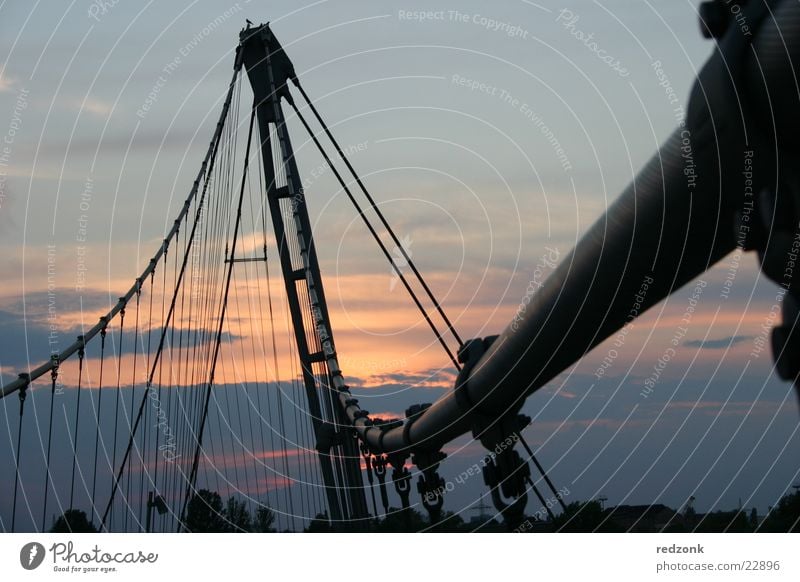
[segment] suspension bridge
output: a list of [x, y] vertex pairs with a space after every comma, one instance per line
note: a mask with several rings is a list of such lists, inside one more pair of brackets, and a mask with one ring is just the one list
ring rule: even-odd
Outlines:
[[[766, 275], [781, 282], [791, 227], [775, 221], [777, 207], [796, 217], [793, 165], [769, 165], [793, 149], [793, 136], [774, 121], [791, 100], [777, 102], [772, 123], [764, 118], [764, 95], [752, 89], [754, 53], [769, 83], [795, 72], [800, 12], [797, 2], [749, 3], [743, 10], [756, 34], [745, 34], [734, 25], [706, 30], [710, 36], [724, 37], [696, 81], [686, 120], [530, 300], [529, 308], [498, 336], [464, 340], [314, 104], [268, 24], [241, 31], [232, 74], [215, 130], [182, 208], [152, 258], [115, 305], [58, 354], [1, 386], [8, 441], [14, 448], [11, 512], [0, 516], [3, 531], [48, 531], [55, 517], [80, 509], [100, 532], [189, 531], [188, 514], [206, 490], [241, 499], [255, 516], [261, 508], [274, 512], [276, 530], [298, 531], [317, 518], [344, 532], [369, 529], [369, 521], [412, 506], [425, 508], [431, 528], [443, 519], [447, 487], [440, 474], [444, 445], [469, 432], [487, 451], [474, 499], [482, 511], [490, 499], [496, 515], [512, 529], [524, 518], [527, 501], [535, 497], [553, 518], [548, 496], [564, 507], [561, 495], [523, 436], [531, 419], [519, 413], [524, 399], [628, 322], [631, 302], [646, 277], [651, 283], [641, 311], [655, 304], [742, 244], [733, 227], [742, 221], [738, 166], [742, 149], [761, 148], [754, 174], [772, 205], [760, 207], [761, 228], [746, 240], [746, 249], [759, 251]], [[452, 391], [435, 402], [411, 406], [402, 418], [378, 418], [361, 407], [337, 353], [308, 207], [287, 124], [287, 110], [305, 131], [420, 314], [456, 378]], [[788, 281], [783, 324], [772, 333], [778, 372], [784, 379], [796, 381], [800, 370], [796, 360], [797, 286]], [[686, 179], [686, 139], [698, 167], [716, 169]], [[741, 111], [734, 111], [735, 97], [748, 94]], [[779, 30], [785, 45], [775, 48]], [[25, 437], [29, 422], [38, 428]]]
[[[338, 529], [364, 528], [370, 519], [410, 505], [413, 488], [411, 454], [421, 472], [419, 492], [435, 521], [442, 504], [443, 482], [435, 470], [442, 457], [437, 444], [430, 452], [410, 447], [403, 419], [370, 417], [351, 394], [339, 364], [304, 193], [284, 115], [287, 104], [304, 127], [455, 369], [462, 368], [457, 358], [465, 344], [297, 78], [293, 66], [267, 25], [243, 30], [233, 65], [233, 73], [212, 139], [182, 209], [146, 267], [114, 307], [61, 352], [2, 388], [9, 429], [16, 419], [14, 488], [11, 515], [3, 518], [4, 530], [48, 530], [55, 517], [80, 508], [100, 531], [183, 531], [190, 502], [203, 489], [240, 497], [256, 515], [261, 507], [274, 513], [276, 529], [299, 530], [319, 516]], [[43, 458], [44, 480], [34, 478], [24, 469], [30, 455]], [[36, 422], [38, 442], [22, 442], [25, 422]], [[32, 507], [28, 500], [35, 486], [43, 507]], [[10, 412], [11, 394], [18, 396], [18, 419]], [[341, 162], [353, 179], [347, 182], [333, 161]], [[290, 85], [304, 102], [303, 110], [295, 104]], [[321, 143], [326, 137], [334, 149], [330, 154]], [[393, 249], [402, 251], [402, 267]], [[381, 234], [394, 243], [391, 251]], [[423, 409], [408, 411], [411, 419]]]

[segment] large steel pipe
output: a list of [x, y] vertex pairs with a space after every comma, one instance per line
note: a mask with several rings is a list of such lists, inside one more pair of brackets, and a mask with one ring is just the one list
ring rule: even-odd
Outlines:
[[[388, 451], [435, 448], [471, 429], [476, 413], [492, 419], [518, 410], [526, 398], [631, 320], [706, 270], [734, 249], [745, 229], [737, 229], [737, 216], [745, 209], [747, 187], [743, 172], [750, 167], [753, 191], [774, 186], [780, 175], [774, 159], [776, 148], [792, 149], [798, 138], [797, 64], [800, 60], [800, 4], [795, 0], [773, 1], [771, 11], [759, 0], [753, 0], [744, 12], [749, 26], [747, 31], [734, 21], [695, 82], [685, 119], [621, 195], [587, 233], [474, 366], [464, 390], [472, 406], [466, 407], [451, 393], [438, 400], [406, 429], [392, 429], [378, 441], [379, 429], [368, 429], [364, 419], [354, 418], [357, 428], [373, 447]], [[765, 92], [782, 88], [777, 98]], [[777, 119], [778, 133], [771, 119]]]

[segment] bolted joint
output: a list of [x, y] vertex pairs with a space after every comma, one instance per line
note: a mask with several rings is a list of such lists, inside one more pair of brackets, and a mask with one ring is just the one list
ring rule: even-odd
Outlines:
[[55, 385], [57, 380], [60, 361], [58, 354], [51, 354], [51, 374], [52, 386], [55, 390]]
[[396, 491], [401, 500], [402, 508], [405, 509], [409, 508], [410, 486], [411, 474], [405, 466], [397, 466], [390, 460], [394, 467], [392, 475], [392, 480]]
[[434, 520], [438, 520], [444, 501], [444, 496], [446, 484], [443, 478], [437, 472], [433, 471], [420, 476], [417, 485], [418, 492], [420, 493], [423, 505]]
[[387, 459], [385, 455], [376, 455], [373, 459], [372, 463], [375, 472], [379, 477], [385, 476], [386, 472], [387, 464]]
[[432, 405], [429, 403], [425, 403], [423, 404], [415, 404], [406, 409], [405, 414], [408, 421], [410, 422], [415, 420], [424, 413], [424, 411]]
[[434, 523], [440, 519], [446, 488], [445, 480], [438, 474], [439, 463], [448, 456], [440, 451], [418, 451], [412, 455], [412, 462], [420, 469], [421, 474], [417, 483], [417, 490], [421, 497], [423, 505]]
[[20, 387], [18, 391], [18, 396], [20, 403], [20, 418], [23, 414], [24, 404], [27, 394], [27, 390], [29, 386], [31, 381], [29, 373], [18, 373], [18, 378], [24, 382]]
[[509, 414], [496, 419], [491, 419], [484, 417], [476, 417], [472, 431], [473, 437], [481, 442], [486, 449], [496, 456], [509, 449], [513, 449], [514, 445], [519, 441], [522, 430], [530, 424], [532, 418], [523, 414]]
[[368, 411], [361, 409], [354, 413], [354, 417], [353, 419], [354, 421], [360, 419], [365, 418], [363, 419], [368, 419], [369, 413]]
[[[504, 452], [502, 461], [499, 457], [487, 456], [484, 461], [484, 468], [483, 473], [484, 483], [489, 487], [493, 505], [503, 517], [507, 525], [512, 528], [522, 520], [527, 502], [527, 496], [526, 481], [530, 479], [530, 470], [526, 462], [522, 460], [516, 451], [511, 450]], [[503, 498], [513, 500], [508, 504]]]
[[476, 404], [472, 402], [467, 389], [468, 380], [472, 370], [485, 353], [499, 336], [495, 335], [481, 338], [467, 340], [459, 350], [457, 355], [459, 363], [463, 364], [462, 368], [459, 372], [454, 387], [454, 392], [456, 401], [462, 411], [466, 414], [481, 414]]
[[342, 443], [341, 433], [337, 432], [334, 426], [330, 423], [323, 423], [319, 428], [316, 446], [317, 451], [326, 455], [330, 453], [331, 448], [341, 445]]

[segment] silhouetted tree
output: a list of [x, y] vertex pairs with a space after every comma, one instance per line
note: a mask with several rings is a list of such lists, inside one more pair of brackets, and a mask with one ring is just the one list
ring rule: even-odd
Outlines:
[[256, 511], [255, 517], [253, 520], [253, 531], [263, 533], [274, 532], [273, 525], [276, 519], [275, 513], [268, 507], [261, 505]]
[[306, 529], [305, 531], [311, 533], [328, 533], [334, 531], [331, 527], [327, 513], [320, 513], [322, 514], [317, 514]]
[[64, 511], [64, 514], [55, 520], [50, 530], [51, 533], [97, 533], [97, 530], [89, 520], [84, 511], [74, 509]]
[[201, 489], [194, 495], [188, 503], [184, 525], [188, 532], [214, 532], [216, 533], [228, 531], [227, 522], [224, 515], [221, 498], [216, 492]]
[[247, 532], [251, 531], [252, 527], [251, 517], [244, 501], [239, 501], [233, 497], [229, 497], [227, 501], [224, 514], [227, 521], [226, 526], [226, 530], [236, 533]]
[[776, 507], [771, 510], [765, 519], [759, 531], [794, 533], [800, 532], [800, 491], [787, 495], [781, 498]]

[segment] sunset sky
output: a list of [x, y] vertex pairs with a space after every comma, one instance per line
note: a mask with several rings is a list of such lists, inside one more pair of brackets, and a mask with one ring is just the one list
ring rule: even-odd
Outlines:
[[[683, 105], [695, 75], [713, 47], [699, 35], [695, 0], [532, 2], [460, 3], [316, 1], [307, 4], [209, 1], [93, 3], [88, 1], [4, 5], [0, 10], [0, 40], [6, 60], [0, 64], [0, 189], [0, 328], [0, 371], [5, 382], [49, 357], [48, 284], [54, 289], [63, 348], [83, 325], [91, 325], [131, 286], [170, 228], [188, 192], [211, 137], [231, 74], [234, 48], [245, 19], [271, 23], [308, 91], [459, 331], [466, 338], [497, 334], [511, 321], [532, 281], [542, 282], [552, 269], [543, 258], [564, 256], [677, 125], [673, 93]], [[595, 373], [614, 347], [610, 339], [529, 399], [524, 410], [535, 419], [525, 434], [556, 483], [570, 488], [570, 501], [608, 496], [608, 505], [662, 503], [678, 508], [692, 495], [700, 511], [756, 506], [762, 514], [798, 481], [798, 403], [793, 388], [775, 377], [769, 347], [758, 353], [777, 290], [759, 271], [753, 254], [731, 256], [637, 320], [600, 378]], [[451, 388], [455, 373], [296, 119], [288, 119], [311, 214], [340, 362], [364, 407], [375, 413], [401, 415], [409, 404], [432, 401]], [[480, 445], [464, 437], [448, 447], [444, 475], [453, 478], [483, 455]], [[232, 353], [258, 340], [241, 311], [231, 307]], [[453, 492], [448, 509], [465, 509], [484, 491], [478, 486]], [[289, 380], [267, 376], [243, 363], [238, 382]], [[237, 280], [242, 310], [257, 289]], [[273, 261], [273, 294], [282, 293], [277, 261]], [[262, 239], [250, 232], [243, 249], [258, 248]], [[2, 450], [12, 447], [11, 429], [2, 428]], [[245, 124], [249, 95], [243, 91], [241, 122]], [[690, 306], [691, 316], [685, 332], [677, 332]], [[733, 269], [735, 277], [728, 295], [724, 282]], [[287, 350], [280, 368], [291, 369]], [[56, 278], [48, 282], [48, 257]], [[14, 419], [16, 401], [3, 418]], [[674, 345], [666, 365], [657, 364]], [[288, 339], [282, 318], [279, 338]]]

